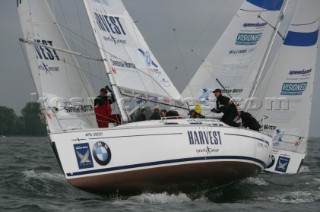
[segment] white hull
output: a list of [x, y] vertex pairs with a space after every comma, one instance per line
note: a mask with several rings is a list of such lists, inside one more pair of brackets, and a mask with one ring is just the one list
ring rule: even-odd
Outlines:
[[[253, 131], [228, 127], [215, 120], [206, 120], [177, 119], [164, 121], [148, 121], [124, 125], [120, 127], [105, 129], [99, 129], [51, 134], [50, 137], [54, 147], [57, 151], [62, 168], [68, 181], [73, 185], [79, 188], [92, 191], [135, 191], [151, 190], [155, 191], [180, 189], [178, 190], [191, 189], [205, 183], [212, 185], [221, 185], [236, 180], [251, 176], [256, 176], [263, 171], [269, 161], [272, 150], [272, 143], [269, 137]], [[102, 152], [109, 154], [98, 154]]]
[[266, 172], [270, 172], [284, 174], [294, 174], [298, 173], [299, 170], [306, 155], [306, 154], [295, 152], [283, 150], [281, 150], [274, 148], [272, 154], [272, 161], [269, 165], [265, 170]]

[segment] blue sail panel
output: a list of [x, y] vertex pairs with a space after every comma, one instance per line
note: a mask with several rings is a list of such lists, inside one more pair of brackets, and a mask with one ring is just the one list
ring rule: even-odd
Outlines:
[[276, 11], [280, 10], [283, 4], [284, 0], [248, 0], [246, 1], [254, 5], [264, 9], [272, 11]]
[[316, 44], [318, 39], [318, 32], [319, 30], [316, 31], [307, 33], [289, 31], [286, 38], [284, 42], [284, 45], [291, 46], [312, 46]]

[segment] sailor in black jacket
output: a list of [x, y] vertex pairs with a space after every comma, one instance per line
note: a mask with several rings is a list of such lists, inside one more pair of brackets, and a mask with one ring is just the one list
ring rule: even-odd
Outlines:
[[237, 117], [238, 114], [236, 105], [230, 100], [230, 98], [223, 96], [220, 89], [215, 89], [213, 92], [216, 98], [217, 98], [216, 103], [216, 108], [212, 109], [211, 112], [218, 113], [224, 113], [224, 114], [221, 119], [221, 121], [231, 126], [235, 127], [239, 127], [241, 125], [233, 120]]
[[258, 122], [250, 113], [242, 111], [239, 111], [239, 114], [238, 114], [242, 121], [243, 126], [246, 128], [248, 128], [252, 130], [259, 131], [259, 130], [261, 127], [261, 126]]

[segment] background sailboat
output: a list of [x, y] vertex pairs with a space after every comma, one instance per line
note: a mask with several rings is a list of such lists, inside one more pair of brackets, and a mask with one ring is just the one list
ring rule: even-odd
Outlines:
[[[277, 4], [283, 3], [282, 12], [286, 7], [288, 1], [268, 1], [246, 1], [238, 13], [234, 18], [225, 32], [184, 91], [183, 96], [193, 95], [204, 104], [210, 102], [209, 96], [213, 88], [220, 88], [225, 91], [226, 96], [233, 97], [235, 102], [244, 109], [249, 109], [264, 125], [265, 133], [273, 137], [276, 146], [273, 160], [268, 171], [283, 173], [297, 173], [305, 155], [310, 123], [311, 104], [317, 49], [318, 30], [319, 8], [319, 2], [309, 1], [299, 5], [286, 37], [272, 66], [264, 78], [264, 86], [260, 85], [259, 79], [264, 69], [274, 40], [278, 32], [280, 22], [283, 18], [281, 13], [278, 13], [278, 20], [276, 25], [266, 25], [272, 28], [273, 34], [269, 33], [268, 39], [264, 37], [255, 40], [256, 30], [261, 31], [261, 24], [258, 20], [264, 20], [260, 14], [269, 13], [268, 9], [275, 13], [281, 6]], [[253, 27], [252, 37], [247, 36], [248, 40], [239, 41], [247, 30], [246, 26]], [[243, 18], [244, 22], [237, 22], [242, 16], [246, 17], [250, 14], [254, 16], [247, 20]], [[257, 104], [257, 97], [266, 104]], [[247, 9], [254, 5], [261, 9]], [[248, 53], [247, 48], [259, 52]], [[257, 105], [250, 104], [252, 97]], [[211, 84], [215, 86], [211, 89], [205, 88]], [[257, 87], [260, 93], [255, 97]], [[234, 54], [241, 59], [236, 60]], [[234, 33], [232, 29], [239, 29]], [[279, 168], [280, 164], [284, 167]]]
[[318, 47], [319, 25], [319, 19], [320, 1], [307, 1], [299, 4], [284, 41], [274, 61], [261, 85], [257, 95], [259, 99], [264, 99], [264, 105], [257, 111], [252, 110], [257, 116], [259, 120], [263, 120], [264, 127], [264, 131], [272, 137], [275, 144], [274, 157], [274, 162], [268, 170], [280, 173], [296, 173], [298, 170], [306, 154], [307, 142], [309, 138], [310, 121], [314, 79], [315, 75], [319, 71], [316, 65]]

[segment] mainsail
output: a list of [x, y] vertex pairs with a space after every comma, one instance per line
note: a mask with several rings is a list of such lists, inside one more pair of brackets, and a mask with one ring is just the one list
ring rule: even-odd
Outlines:
[[258, 119], [264, 120], [264, 127], [267, 133], [273, 136], [276, 147], [278, 148], [301, 153], [305, 153], [309, 131], [314, 79], [316, 68], [318, 42], [319, 22], [320, 1], [301, 1], [297, 11], [295, 13], [286, 37], [269, 71], [258, 93], [258, 97], [264, 100], [264, 105], [257, 113]]
[[219, 40], [185, 89], [182, 94], [183, 98], [192, 97], [199, 100], [204, 104], [209, 103], [211, 94], [214, 89], [219, 88], [224, 92], [228, 93], [244, 107], [245, 100], [249, 97], [254, 83], [261, 68], [266, 51], [268, 51], [268, 47], [273, 41], [273, 37], [282, 18], [282, 12], [281, 11], [285, 9], [287, 1], [281, 0], [246, 0], [236, 14], [228, 26]]
[[69, 48], [62, 35], [47, 2], [42, 0], [19, 0], [18, 3], [18, 9], [23, 35], [22, 41], [26, 43], [26, 50], [31, 71], [42, 106], [47, 119], [48, 126], [50, 132], [59, 132], [72, 129], [80, 129], [96, 127], [96, 122], [93, 107], [92, 99], [95, 95], [76, 59], [71, 54], [67, 52]]
[[120, 0], [85, 0], [84, 3], [102, 56], [105, 60], [105, 66], [117, 98], [123, 120], [128, 119], [121, 97], [126, 96], [135, 97], [159, 103], [164, 103], [174, 105], [180, 102], [181, 96], [150, 50], [144, 39], [123, 4]]

